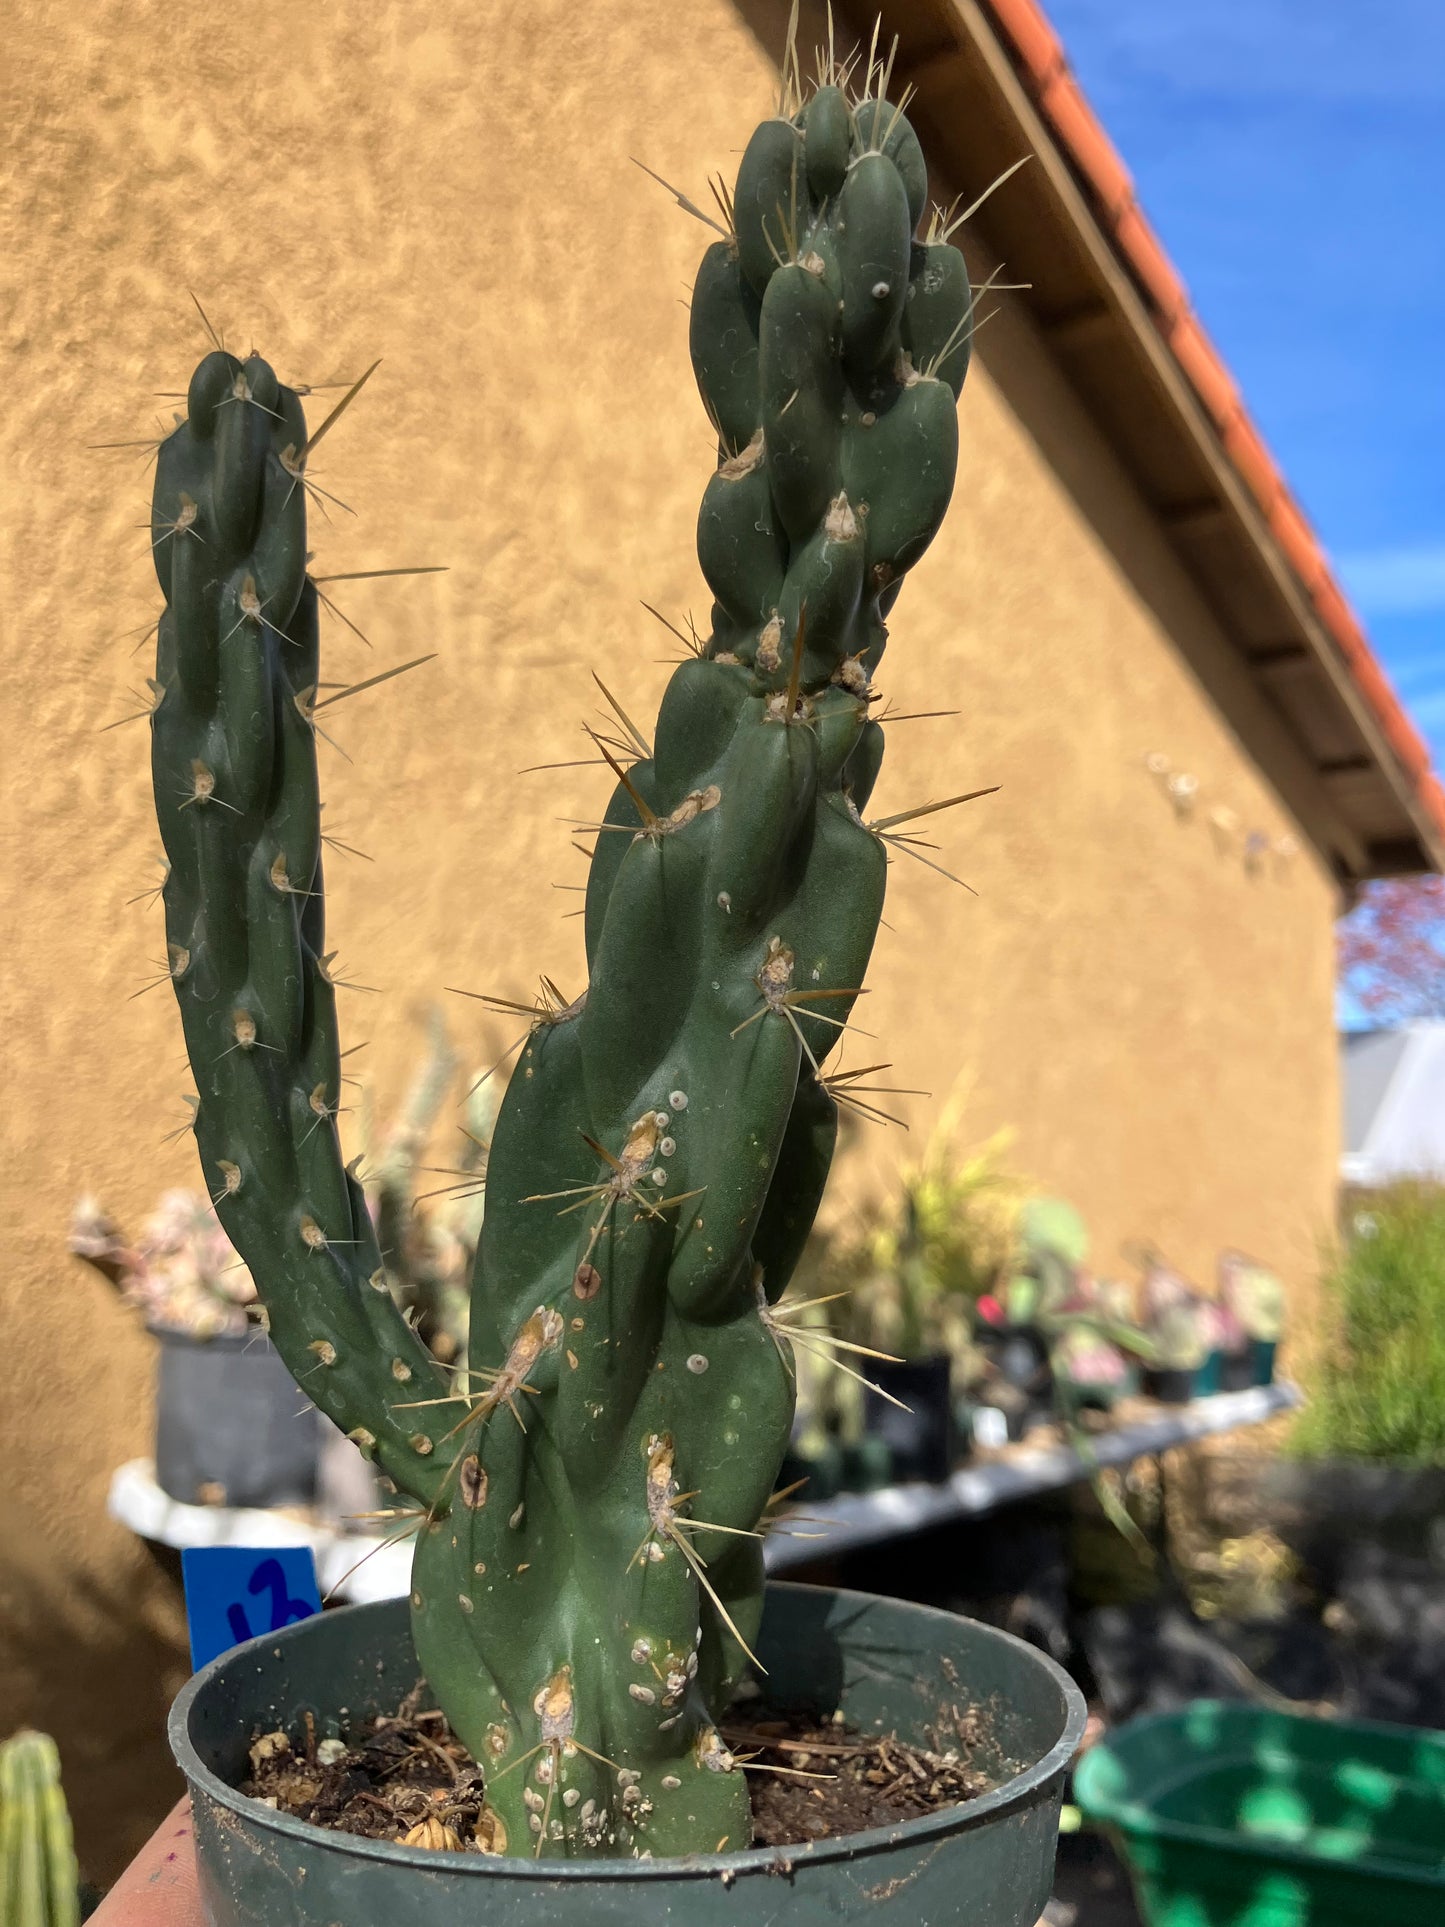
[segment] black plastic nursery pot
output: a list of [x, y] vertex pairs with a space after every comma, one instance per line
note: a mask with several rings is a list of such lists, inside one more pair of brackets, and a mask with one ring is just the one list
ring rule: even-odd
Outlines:
[[186, 1504], [223, 1504], [235, 1507], [263, 1507], [310, 1502], [316, 1493], [321, 1419], [297, 1391], [296, 1382], [263, 1332], [200, 1339], [177, 1331], [153, 1327], [158, 1353], [155, 1462], [157, 1482], [168, 1495]]
[[202, 1893], [210, 1927], [569, 1927], [751, 1927], [760, 1916], [786, 1927], [895, 1922], [927, 1927], [1033, 1927], [1050, 1894], [1064, 1776], [1084, 1730], [1085, 1702], [1066, 1674], [1048, 1658], [1011, 1635], [931, 1608], [829, 1589], [774, 1583], [768, 1589], [759, 1653], [776, 1700], [842, 1712], [856, 1728], [891, 1730], [926, 1745], [930, 1727], [970, 1701], [983, 1710], [990, 1751], [972, 1756], [995, 1784], [976, 1800], [907, 1823], [794, 1847], [648, 1861], [544, 1861], [419, 1850], [316, 1828], [239, 1794], [248, 1747], [258, 1732], [295, 1728], [309, 1710], [325, 1737], [394, 1707], [418, 1677], [404, 1600], [320, 1614], [231, 1651], [195, 1676], [176, 1701], [170, 1720], [171, 1745], [190, 1786]]
[[894, 1477], [900, 1481], [946, 1482], [952, 1471], [955, 1449], [951, 1388], [952, 1357], [942, 1353], [900, 1360], [869, 1360], [869, 1383], [864, 1390], [864, 1423], [867, 1431], [884, 1441], [891, 1452]]
[[1143, 1390], [1150, 1396], [1164, 1404], [1181, 1405], [1189, 1403], [1198, 1389], [1196, 1368], [1150, 1367], [1142, 1375]]
[[1257, 1382], [1255, 1357], [1248, 1343], [1238, 1351], [1222, 1353], [1219, 1387], [1224, 1392], [1235, 1392], [1252, 1388]]
[[985, 1327], [980, 1334], [979, 1343], [999, 1377], [1007, 1384], [1026, 1395], [1035, 1407], [1045, 1410], [1052, 1400], [1053, 1376], [1049, 1343], [1042, 1330], [1030, 1324], [1014, 1324], [996, 1328]]

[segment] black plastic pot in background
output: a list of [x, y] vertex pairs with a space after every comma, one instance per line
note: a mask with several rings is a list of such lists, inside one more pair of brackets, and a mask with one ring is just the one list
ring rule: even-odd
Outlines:
[[[951, 1392], [951, 1359], [947, 1353], [899, 1361], [868, 1360], [870, 1384], [864, 1391], [864, 1426], [869, 1433], [883, 1440], [891, 1452], [894, 1477], [901, 1482], [921, 1480], [941, 1483], [949, 1478], [956, 1455]], [[889, 1394], [896, 1404], [879, 1394]]]
[[174, 1331], [154, 1329], [158, 1347], [155, 1463], [157, 1482], [169, 1496], [184, 1503], [260, 1507], [310, 1502], [315, 1495], [321, 1423], [263, 1332], [200, 1339]]
[[1195, 1368], [1171, 1368], [1154, 1366], [1146, 1368], [1143, 1374], [1142, 1383], [1144, 1391], [1161, 1403], [1173, 1405], [1188, 1404], [1195, 1395], [1197, 1374]]
[[981, 1348], [998, 1376], [1006, 1383], [1025, 1395], [1033, 1407], [1042, 1410], [1052, 1405], [1053, 1375], [1049, 1344], [1043, 1332], [1027, 1324], [984, 1329], [979, 1341]]
[[317, 1828], [235, 1792], [255, 1733], [297, 1727], [310, 1713], [322, 1738], [354, 1728], [375, 1713], [391, 1712], [418, 1681], [405, 1600], [319, 1614], [229, 1652], [195, 1677], [174, 1704], [171, 1745], [190, 1785], [202, 1896], [209, 1927], [531, 1927], [748, 1927], [763, 1917], [782, 1926], [1033, 1927], [1050, 1894], [1064, 1776], [1082, 1733], [1086, 1711], [1081, 1695], [1058, 1665], [1017, 1638], [954, 1615], [899, 1601], [796, 1585], [769, 1585], [759, 1644], [769, 1690], [780, 1702], [841, 1711], [857, 1728], [894, 1730], [912, 1744], [937, 1745], [937, 1727], [951, 1728], [956, 1710], [978, 1707], [988, 1739], [971, 1759], [997, 1778], [992, 1790], [971, 1802], [901, 1824], [775, 1850], [637, 1861], [531, 1859], [429, 1851]]
[[1222, 1352], [1219, 1387], [1224, 1392], [1235, 1392], [1249, 1389], [1256, 1384], [1255, 1360], [1251, 1349], [1247, 1345], [1238, 1352]]

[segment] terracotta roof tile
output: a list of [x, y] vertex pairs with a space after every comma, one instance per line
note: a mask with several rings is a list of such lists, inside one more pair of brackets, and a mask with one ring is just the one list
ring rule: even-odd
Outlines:
[[1437, 827], [1445, 834], [1445, 790], [1430, 770], [1429, 750], [1400, 704], [1331, 571], [1325, 553], [1248, 414], [1236, 384], [1188, 304], [1187, 292], [1167, 253], [1134, 198], [1132, 177], [1070, 71], [1061, 41], [1037, 0], [984, 0], [987, 7], [1013, 49], [1041, 112], [1093, 195], [1102, 226], [1146, 293], [1163, 336], [1218, 432], [1225, 451], [1260, 506], [1283, 553], [1309, 593], [1319, 617], [1339, 647], [1355, 681]]
[[1357, 663], [1353, 672], [1356, 681], [1376, 712], [1394, 751], [1412, 777], [1420, 781], [1430, 772], [1430, 757], [1428, 748], [1400, 705], [1378, 662], [1371, 655]]
[[1296, 573], [1312, 595], [1329, 577], [1328, 565], [1311, 526], [1288, 488], [1283, 487], [1270, 509], [1270, 527]]
[[1225, 424], [1221, 437], [1225, 450], [1249, 487], [1259, 505], [1268, 515], [1284, 490], [1285, 484], [1271, 454], [1248, 415], [1242, 411]]
[[1033, 0], [990, 0], [993, 13], [1003, 27], [1030, 79], [1039, 90], [1067, 63], [1062, 43], [1046, 16]]
[[1352, 668], [1356, 663], [1369, 659], [1372, 653], [1351, 608], [1332, 576], [1326, 575], [1314, 589], [1313, 598], [1316, 611], [1327, 630], [1339, 646]]
[[1039, 103], [1076, 165], [1083, 171], [1107, 212], [1116, 217], [1133, 202], [1133, 179], [1070, 71], [1056, 71], [1039, 91]]
[[1222, 429], [1229, 420], [1243, 411], [1243, 403], [1238, 386], [1194, 314], [1187, 311], [1177, 318], [1168, 334], [1170, 346], [1218, 429]]
[[1147, 293], [1165, 332], [1184, 314], [1188, 306], [1187, 291], [1157, 235], [1136, 201], [1131, 199], [1115, 212], [1112, 237]]

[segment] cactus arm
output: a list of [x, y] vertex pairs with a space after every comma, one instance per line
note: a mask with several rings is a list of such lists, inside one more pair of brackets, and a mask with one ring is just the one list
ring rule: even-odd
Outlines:
[[314, 705], [318, 680], [317, 594], [305, 576], [305, 491], [296, 471], [307, 434], [299, 401], [262, 361], [215, 353], [202, 362], [190, 386], [188, 418], [160, 448], [152, 516], [154, 555], [166, 606], [159, 625], [157, 680], [163, 692], [152, 718], [152, 758], [158, 817], [170, 869], [164, 890], [170, 967], [199, 1098], [194, 1132], [221, 1222], [254, 1275], [274, 1341], [305, 1393], [424, 1506], [434, 1502], [446, 1469], [438, 1449], [456, 1415], [448, 1406], [399, 1409], [449, 1387], [392, 1302], [361, 1188], [343, 1166], [335, 1120], [341, 1093], [335, 990], [326, 958]]

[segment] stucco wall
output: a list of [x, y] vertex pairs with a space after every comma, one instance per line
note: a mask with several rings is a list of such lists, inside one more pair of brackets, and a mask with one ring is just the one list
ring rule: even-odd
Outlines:
[[[385, 357], [365, 395], [326, 444], [316, 477], [357, 511], [316, 518], [313, 539], [325, 570], [444, 561], [448, 575], [353, 586], [344, 603], [375, 649], [332, 623], [329, 673], [346, 679], [435, 647], [437, 663], [335, 713], [348, 761], [323, 751], [329, 821], [375, 860], [331, 865], [332, 932], [375, 994], [346, 1012], [383, 1101], [401, 1086], [418, 1006], [448, 983], [526, 994], [538, 971], [580, 983], [580, 930], [553, 884], [581, 881], [562, 818], [593, 813], [607, 788], [594, 772], [514, 773], [574, 753], [594, 666], [635, 713], [653, 706], [671, 646], [638, 603], [706, 615], [691, 532], [712, 449], [687, 368], [683, 301], [705, 235], [629, 162], [635, 155], [700, 196], [708, 168], [731, 172], [775, 70], [727, 0], [531, 1], [440, 10], [386, 0], [296, 10], [267, 1], [225, 17], [134, 0], [68, 10], [17, 0], [8, 29], [2, 227], [7, 404], [0, 421], [7, 672], [3, 828], [9, 939], [0, 992], [4, 1031], [0, 1637], [0, 1729], [30, 1719], [58, 1732], [90, 1872], [110, 1876], [169, 1794], [159, 1721], [185, 1666], [173, 1579], [103, 1514], [111, 1467], [147, 1447], [149, 1346], [102, 1286], [64, 1254], [68, 1210], [88, 1186], [133, 1224], [163, 1186], [196, 1177], [190, 1141], [164, 1146], [186, 1089], [178, 1027], [165, 988], [127, 1002], [162, 951], [159, 909], [137, 905], [155, 850], [142, 723], [101, 735], [148, 668], [131, 635], [153, 614], [144, 450], [101, 454], [86, 446], [162, 430], [204, 341], [187, 289], [242, 351], [253, 342], [293, 381], [337, 381]], [[1329, 1204], [1336, 1139], [1328, 882], [1309, 850], [1251, 876], [1200, 821], [1181, 823], [1141, 764], [1157, 748], [1253, 828], [1297, 831], [1239, 739], [1270, 728], [1235, 687], [1206, 617], [1021, 320], [993, 322], [964, 402], [964, 459], [952, 518], [896, 610], [884, 682], [903, 710], [958, 708], [957, 718], [900, 725], [879, 796], [888, 809], [996, 781], [1001, 793], [939, 824], [939, 842], [976, 897], [909, 863], [897, 867], [864, 1017], [904, 1083], [937, 1094], [913, 1109], [915, 1144], [958, 1073], [972, 1077], [971, 1127], [1015, 1126], [1018, 1163], [1085, 1206], [1104, 1260], [1141, 1235], [1202, 1270], [1222, 1240], [1245, 1244], [1304, 1285]], [[854, 1194], [885, 1182], [900, 1145], [880, 1136], [842, 1180]]]

